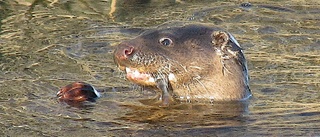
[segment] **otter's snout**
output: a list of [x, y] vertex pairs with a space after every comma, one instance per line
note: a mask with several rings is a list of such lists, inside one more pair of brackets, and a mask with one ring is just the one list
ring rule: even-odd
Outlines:
[[130, 56], [134, 53], [134, 49], [135, 50], [133, 46], [132, 46], [127, 43], [121, 43], [116, 49], [114, 55], [115, 56], [117, 60], [127, 60], [129, 56]]

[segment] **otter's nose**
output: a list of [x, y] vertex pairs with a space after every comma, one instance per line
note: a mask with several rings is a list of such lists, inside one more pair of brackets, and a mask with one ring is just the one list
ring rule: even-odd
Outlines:
[[126, 56], [128, 56], [132, 54], [134, 49], [134, 47], [130, 46], [128, 46], [123, 49], [123, 54]]
[[115, 52], [115, 56], [119, 59], [121, 60], [125, 60], [129, 58], [128, 57], [134, 53], [134, 47], [127, 44], [128, 43], [124, 43], [119, 45], [118, 46]]

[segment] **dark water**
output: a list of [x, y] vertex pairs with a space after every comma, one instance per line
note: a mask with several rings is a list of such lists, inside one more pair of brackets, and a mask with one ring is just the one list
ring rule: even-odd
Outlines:
[[[320, 6], [319, 0], [265, 1], [254, 0], [249, 3], [245, 3], [234, 0], [225, 1], [219, 0], [201, 0], [195, 1], [189, 0], [177, 2], [168, 0], [134, 0], [130, 1], [118, 0], [113, 8], [111, 0], [72, 1], [36, 0], [34, 2], [25, 0], [0, 1], [0, 17], [1, 21], [0, 38], [0, 136], [7, 136], [320, 136]], [[185, 103], [167, 108], [161, 108], [143, 104], [147, 100], [142, 100], [153, 96], [152, 92], [142, 91], [127, 82], [113, 63], [112, 54], [115, 45], [124, 40], [132, 38], [145, 30], [150, 29], [169, 21], [187, 21], [193, 23], [204, 23], [213, 24], [225, 29], [234, 34], [240, 44], [244, 47], [251, 78], [251, 87], [254, 97], [247, 102], [216, 102], [212, 104], [191, 104]], [[94, 103], [86, 103], [81, 106], [70, 106], [57, 100], [56, 94], [60, 87], [75, 81], [85, 81], [98, 87], [108, 89], [103, 94], [103, 98]]]

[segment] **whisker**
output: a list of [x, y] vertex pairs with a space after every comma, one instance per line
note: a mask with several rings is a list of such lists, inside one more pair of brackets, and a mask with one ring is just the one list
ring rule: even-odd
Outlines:
[[194, 80], [198, 82], [205, 90], [205, 92], [209, 92], [209, 91], [205, 85], [200, 81], [201, 76], [197, 76], [199, 77], [195, 77]]

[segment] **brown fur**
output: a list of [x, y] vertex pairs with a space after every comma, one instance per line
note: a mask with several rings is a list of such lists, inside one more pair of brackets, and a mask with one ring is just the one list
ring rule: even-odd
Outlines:
[[[151, 74], [156, 80], [160, 80], [161, 82], [168, 81], [167, 86], [168, 91], [163, 91], [163, 88], [159, 87], [159, 83], [149, 84], [147, 85], [142, 82], [132, 81], [143, 86], [151, 86], [159, 89], [163, 92], [170, 92], [171, 96], [181, 100], [194, 101], [208, 100], [212, 101], [219, 100], [240, 100], [245, 99], [251, 96], [246, 61], [241, 49], [231, 34], [220, 29], [201, 25], [188, 25], [188, 26], [169, 28], [149, 31], [134, 39], [126, 41], [118, 45], [115, 51], [115, 61], [121, 69], [128, 67], [137, 69], [142, 73]], [[163, 80], [169, 79], [169, 74], [174, 74], [175, 80]]]

